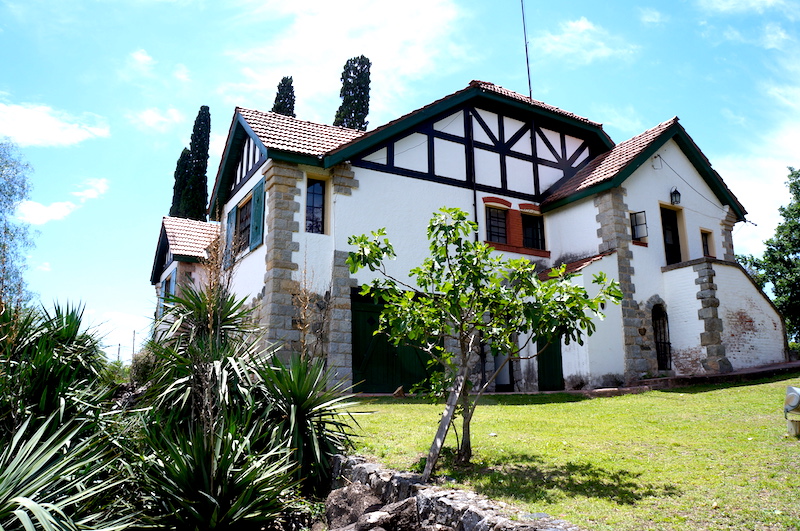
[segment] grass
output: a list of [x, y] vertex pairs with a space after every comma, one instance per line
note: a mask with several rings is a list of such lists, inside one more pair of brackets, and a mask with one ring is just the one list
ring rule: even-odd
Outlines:
[[[593, 530], [713, 530], [732, 529], [777, 530], [800, 529], [800, 440], [787, 436], [782, 407], [786, 385], [798, 385], [800, 374], [741, 385], [707, 386], [594, 399], [565, 394], [543, 395], [497, 395], [484, 398], [473, 419], [473, 466], [455, 469], [450, 458], [456, 441], [449, 435], [439, 474], [455, 479], [455, 484], [533, 513], [543, 512]], [[357, 410], [375, 413], [358, 417], [361, 437], [357, 439], [357, 451], [375, 457], [389, 467], [401, 470], [415, 469], [431, 443], [443, 406], [426, 404], [423, 400], [386, 398], [362, 403]]]

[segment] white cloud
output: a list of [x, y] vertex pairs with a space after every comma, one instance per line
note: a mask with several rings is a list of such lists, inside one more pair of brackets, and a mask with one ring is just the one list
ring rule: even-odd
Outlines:
[[764, 27], [760, 42], [761, 46], [767, 49], [783, 49], [784, 45], [794, 41], [789, 35], [781, 26], [780, 24], [774, 23], [769, 23]]
[[587, 65], [595, 61], [613, 58], [631, 58], [638, 50], [638, 46], [627, 43], [621, 38], [613, 35], [603, 28], [595, 25], [583, 16], [577, 20], [565, 22], [560, 25], [560, 33], [556, 34], [548, 32], [532, 40], [534, 53], [546, 56], [550, 59], [558, 59], [573, 65]]
[[26, 200], [17, 206], [17, 217], [23, 221], [35, 225], [42, 225], [48, 222], [63, 219], [79, 207], [70, 201], [56, 202], [46, 205], [34, 201]]
[[189, 82], [190, 80], [189, 70], [187, 66], [183, 64], [177, 64], [173, 72], [173, 76], [177, 79], [183, 82]]
[[43, 262], [38, 267], [37, 265], [36, 270], [44, 272], [51, 272], [52, 268], [51, 269], [51, 264], [48, 262]]
[[[646, 127], [638, 113], [631, 104], [621, 108], [610, 106], [596, 106], [593, 108], [592, 117], [603, 124], [605, 128], [615, 128], [622, 132], [632, 136], [644, 131]], [[625, 140], [621, 138], [616, 141]]]
[[720, 112], [723, 117], [728, 121], [736, 125], [741, 126], [746, 125], [746, 119], [742, 116], [735, 113], [729, 108], [723, 108]]
[[172, 107], [164, 111], [154, 108], [146, 109], [136, 113], [129, 113], [125, 115], [135, 126], [141, 129], [154, 129], [160, 132], [164, 132], [174, 125], [184, 122], [184, 117], [181, 112]]
[[[766, 49], [770, 49], [783, 50], [793, 45], [795, 39], [788, 33], [783, 28], [779, 23], [768, 23], [761, 28], [757, 34], [751, 32], [750, 35], [743, 34], [739, 29], [729, 26], [722, 32], [722, 38], [728, 41], [743, 43], [760, 47]], [[714, 28], [710, 28], [703, 33], [706, 38], [711, 38], [715, 37]]]
[[643, 24], [648, 25], [660, 25], [666, 23], [670, 17], [657, 10], [653, 8], [639, 8], [640, 16], [640, 20]]
[[56, 110], [46, 105], [25, 103], [19, 104], [13, 104], [0, 102], [0, 137], [7, 136], [22, 147], [33, 146], [66, 146], [75, 144], [91, 138], [110, 136], [110, 130], [103, 117], [90, 113], [84, 113], [80, 116], [73, 116], [65, 112]]
[[131, 53], [127, 58], [125, 70], [121, 73], [123, 77], [127, 79], [137, 77], [153, 77], [153, 69], [156, 63], [155, 59], [151, 56], [142, 48]]
[[778, 8], [787, 9], [792, 5], [784, 0], [699, 0], [700, 7], [707, 10], [725, 13], [731, 13], [754, 12], [761, 13], [769, 9]]
[[73, 195], [79, 198], [82, 203], [88, 200], [97, 198], [104, 194], [109, 188], [108, 180], [104, 178], [98, 179], [87, 179], [84, 184], [85, 188], [83, 190], [76, 192], [72, 192]]
[[399, 109], [404, 109], [414, 81], [468, 64], [473, 56], [467, 43], [457, 42], [455, 35], [459, 19], [464, 15], [453, 0], [411, 0], [393, 5], [389, 13], [384, 3], [367, 0], [352, 0], [344, 10], [340, 3], [321, 0], [290, 2], [279, 0], [245, 0], [239, 10], [244, 14], [236, 23], [249, 23], [260, 29], [280, 19], [280, 29], [270, 32], [270, 41], [260, 45], [251, 43], [240, 49], [226, 50], [230, 59], [240, 64], [240, 81], [221, 85], [218, 90], [230, 104], [268, 108], [273, 102], [277, 85], [283, 76], [292, 75], [297, 99], [296, 115], [303, 119], [330, 122], [339, 103], [340, 74], [347, 58], [364, 54], [372, 61], [371, 78], [370, 124], [374, 126], [395, 117]]
[[33, 201], [27, 200], [18, 205], [16, 214], [19, 219], [33, 225], [42, 225], [50, 221], [55, 221], [63, 219], [76, 210], [84, 203], [88, 200], [97, 198], [105, 194], [109, 187], [107, 179], [87, 179], [81, 187], [84, 189], [71, 193], [79, 199], [79, 204], [69, 201], [54, 202], [48, 205]]

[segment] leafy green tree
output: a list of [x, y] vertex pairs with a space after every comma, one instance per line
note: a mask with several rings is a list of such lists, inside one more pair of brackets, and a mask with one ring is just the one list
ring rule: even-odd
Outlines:
[[366, 56], [362, 55], [347, 60], [341, 76], [342, 86], [339, 94], [343, 101], [336, 113], [333, 125], [364, 131], [369, 123], [366, 119], [369, 111], [370, 72], [371, 62]]
[[417, 285], [402, 282], [387, 273], [383, 262], [396, 256], [383, 228], [368, 235], [350, 236], [349, 243], [358, 247], [357, 251], [349, 253], [347, 260], [352, 274], [365, 267], [381, 274], [372, 283], [363, 287], [362, 291], [386, 302], [378, 329], [396, 343], [406, 342], [422, 348], [444, 367], [449, 385], [446, 407], [429, 453], [423, 477], [426, 482], [430, 476], [457, 408], [461, 408], [462, 434], [457, 460], [466, 464], [472, 456], [470, 425], [479, 398], [503, 367], [499, 368], [474, 397], [470, 397], [468, 380], [483, 342], [489, 345], [493, 354], [506, 353], [510, 359], [521, 351], [518, 337], [536, 338], [541, 344], [561, 340], [582, 342], [584, 334], [591, 335], [596, 327], [591, 318], [601, 316], [601, 304], [607, 301], [617, 302], [623, 297], [616, 282], [609, 282], [603, 274], [596, 275], [593, 282], [598, 285], [598, 293], [591, 298], [584, 288], [571, 283], [563, 268], [547, 281], [540, 281], [533, 263], [525, 259], [505, 259], [493, 252], [492, 248], [474, 237], [478, 225], [468, 220], [468, 214], [456, 208], [442, 208], [434, 215], [427, 228], [430, 254], [419, 267], [412, 269], [410, 275]]
[[295, 117], [294, 109], [295, 103], [295, 97], [293, 85], [293, 78], [290, 76], [284, 76], [277, 86], [277, 91], [273, 107], [272, 108], [272, 112], [292, 117]]
[[776, 228], [774, 236], [765, 242], [765, 250], [761, 259], [751, 256], [736, 257], [751, 274], [756, 282], [762, 286], [771, 285], [773, 294], [773, 301], [785, 318], [788, 337], [796, 342], [800, 337], [800, 171], [790, 167], [787, 183], [791, 197], [789, 205], [778, 208], [783, 220]]
[[180, 217], [202, 221], [206, 221], [208, 195], [207, 174], [207, 169], [209, 154], [210, 132], [210, 114], [208, 106], [201, 106], [195, 121], [191, 137], [189, 150], [184, 149], [176, 165], [172, 204], [170, 211], [170, 216]]
[[30, 297], [23, 276], [25, 269], [25, 251], [33, 245], [28, 225], [15, 220], [14, 216], [17, 206], [29, 197], [30, 187], [28, 175], [31, 170], [30, 166], [22, 160], [14, 143], [8, 140], [0, 141], [0, 307], [7, 305], [15, 306], [28, 301]]
[[183, 198], [187, 185], [191, 161], [191, 155], [190, 150], [184, 147], [177, 162], [174, 176], [173, 197], [169, 215], [173, 217], [186, 217], [182, 208]]

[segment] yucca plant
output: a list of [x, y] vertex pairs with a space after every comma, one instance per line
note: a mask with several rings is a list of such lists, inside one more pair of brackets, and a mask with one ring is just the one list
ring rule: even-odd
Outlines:
[[116, 465], [105, 449], [98, 445], [97, 436], [92, 432], [87, 436], [83, 423], [66, 423], [59, 426], [54, 415], [33, 429], [28, 419], [17, 429], [6, 446], [0, 449], [0, 531], [63, 530], [110, 530], [125, 529], [133, 520], [132, 514], [118, 506], [94, 503], [98, 497], [107, 499], [109, 491], [122, 484]]
[[223, 285], [215, 285], [198, 288], [193, 285], [186, 285], [181, 287], [179, 294], [167, 295], [164, 299], [166, 310], [156, 328], [161, 331], [161, 339], [164, 343], [179, 340], [192, 342], [196, 339], [205, 340], [211, 339], [219, 345], [243, 340], [257, 329], [253, 321], [253, 308], [246, 307], [246, 298], [239, 299]]
[[[32, 418], [32, 422], [39, 422], [57, 412], [61, 421], [73, 417], [106, 399], [111, 392], [103, 386], [100, 376], [104, 366], [104, 358], [97, 338], [83, 326], [83, 307], [56, 304], [51, 313], [45, 309], [13, 308], [8, 307], [0, 309], [0, 441], [5, 440], [26, 419]], [[88, 392], [94, 402], [81, 401], [78, 397]]]
[[161, 423], [151, 421], [145, 428], [145, 443], [152, 450], [142, 456], [138, 466], [139, 486], [146, 495], [147, 517], [153, 525], [160, 528], [198, 531], [230, 529], [255, 530], [280, 517], [287, 505], [293, 498], [292, 493], [295, 482], [291, 475], [291, 463], [288, 458], [288, 452], [279, 440], [275, 440], [270, 426], [264, 419], [240, 418], [231, 414], [222, 418], [211, 432], [205, 431], [201, 425], [195, 425], [185, 430], [181, 427], [164, 428]]
[[285, 442], [292, 451], [292, 459], [297, 464], [296, 477], [302, 480], [301, 491], [309, 495], [323, 495], [330, 486], [332, 462], [333, 456], [346, 450], [350, 444], [350, 422], [355, 422], [347, 408], [354, 404], [346, 386], [340, 383], [329, 387], [330, 383], [335, 381], [331, 371], [326, 370], [323, 359], [304, 359], [294, 354], [286, 365], [274, 357], [271, 362], [258, 364], [258, 373], [269, 395], [272, 406], [272, 415]]

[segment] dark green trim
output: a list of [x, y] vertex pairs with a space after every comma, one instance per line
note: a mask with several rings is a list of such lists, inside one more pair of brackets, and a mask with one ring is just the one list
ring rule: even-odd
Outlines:
[[186, 255], [173, 255], [173, 261], [176, 261], [186, 263], [198, 263], [202, 260], [199, 257]]
[[605, 181], [542, 207], [542, 212], [550, 212], [568, 204], [619, 186], [658, 151], [668, 140], [673, 139], [701, 177], [711, 189], [723, 205], [729, 205], [737, 217], [737, 221], [744, 221], [747, 212], [725, 185], [718, 173], [711, 166], [709, 162], [681, 125], [676, 122], [662, 133], [658, 138], [650, 143], [645, 150], [633, 159], [610, 180]]
[[267, 149], [267, 157], [277, 161], [323, 167], [323, 160], [319, 157], [311, 155], [307, 155], [271, 149]]
[[257, 135], [247, 123], [243, 116], [237, 111], [231, 126], [227, 143], [222, 156], [218, 173], [209, 203], [209, 218], [218, 221], [215, 217], [217, 213], [221, 213], [224, 205], [229, 199], [228, 192], [230, 188], [230, 182], [238, 164], [241, 150], [248, 137], [253, 139], [263, 157], [267, 158], [267, 150]]

